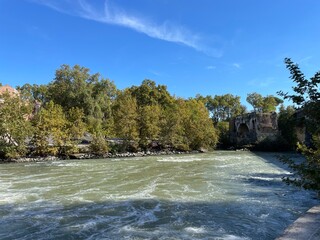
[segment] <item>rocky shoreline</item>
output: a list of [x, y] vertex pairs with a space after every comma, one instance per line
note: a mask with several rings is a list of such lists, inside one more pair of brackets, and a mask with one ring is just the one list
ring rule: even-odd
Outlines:
[[91, 153], [82, 153], [72, 154], [68, 156], [63, 156], [57, 157], [57, 156], [35, 157], [26, 157], [14, 159], [0, 159], [0, 163], [18, 163], [39, 162], [43, 162], [63, 160], [81, 160], [100, 159], [117, 158], [140, 157], [154, 156], [169, 155], [193, 154], [199, 153], [203, 153], [206, 151], [201, 151], [198, 150], [194, 151], [149, 151], [133, 152], [117, 153], [113, 154], [111, 153], [107, 153], [103, 155], [99, 155]]

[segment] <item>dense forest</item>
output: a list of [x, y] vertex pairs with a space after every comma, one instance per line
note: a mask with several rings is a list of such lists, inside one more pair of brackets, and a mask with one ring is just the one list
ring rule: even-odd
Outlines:
[[[157, 85], [153, 80], [144, 80], [140, 86], [132, 86], [122, 90], [117, 89], [116, 85], [108, 79], [101, 77], [99, 73], [90, 74], [90, 69], [76, 65], [72, 67], [63, 64], [56, 72], [53, 80], [47, 85], [26, 84], [17, 88], [17, 93], [4, 92], [0, 96], [0, 158], [4, 159], [17, 158], [27, 156], [47, 156], [51, 155], [66, 157], [84, 150], [79, 148], [80, 143], [87, 142], [86, 151], [102, 156], [109, 152], [130, 152], [156, 150], [169, 150], [188, 151], [206, 149], [213, 149], [217, 147], [230, 147], [229, 136], [229, 120], [234, 117], [246, 113], [247, 109], [241, 104], [240, 97], [230, 94], [210, 96], [204, 96], [198, 95], [194, 98], [185, 99], [174, 96], [169, 93], [165, 85]], [[308, 80], [297, 65], [286, 57], [285, 63], [294, 84], [293, 88], [293, 95], [279, 90], [278, 95], [293, 102], [294, 106], [283, 107], [283, 99], [270, 95], [265, 97], [258, 93], [249, 93], [246, 99], [252, 106], [255, 112], [264, 113], [278, 110], [278, 126], [281, 134], [271, 145], [284, 150], [298, 150], [305, 156], [307, 161], [299, 164], [290, 159], [283, 159], [302, 177], [297, 179], [286, 178], [286, 181], [303, 187], [320, 190], [320, 95], [319, 91], [320, 71]], [[298, 120], [305, 125], [308, 132], [312, 137], [312, 144], [308, 146], [298, 142], [294, 128], [297, 124], [296, 112], [302, 113], [303, 117]], [[270, 146], [270, 141], [266, 146]]]
[[[140, 86], [134, 86], [121, 90], [117, 89], [116, 85], [108, 79], [101, 77], [99, 73], [90, 74], [90, 69], [76, 65], [72, 67], [63, 64], [56, 72], [53, 81], [46, 85], [27, 84], [17, 87], [19, 94], [14, 95], [4, 94], [0, 112], [2, 123], [0, 127], [0, 135], [5, 136], [1, 140], [0, 151], [3, 158], [14, 158], [26, 155], [33, 155], [42, 156], [51, 155], [68, 156], [68, 154], [78, 152], [77, 146], [86, 136], [90, 136], [90, 151], [101, 155], [109, 151], [130, 151], [147, 150], [151, 148], [162, 149], [173, 149], [184, 151], [215, 148], [219, 144], [228, 145], [228, 122], [232, 117], [246, 113], [246, 108], [240, 103], [240, 97], [230, 94], [211, 96], [204, 96], [198, 95], [194, 98], [184, 99], [172, 96], [164, 85], [157, 85], [153, 80], [144, 80]], [[257, 93], [250, 93], [246, 99], [252, 105], [255, 111], [262, 112], [275, 111], [282, 100], [273, 96], [264, 97]], [[108, 144], [110, 139], [118, 139], [122, 144], [112, 145]]]

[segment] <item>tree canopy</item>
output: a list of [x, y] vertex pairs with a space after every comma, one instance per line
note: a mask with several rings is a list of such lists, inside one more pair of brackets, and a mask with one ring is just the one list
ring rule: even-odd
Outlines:
[[[18, 88], [20, 93], [19, 101], [26, 102], [31, 111], [32, 121], [26, 120], [21, 121], [21, 124], [30, 125], [31, 129], [22, 139], [29, 135], [29, 146], [32, 150], [32, 154], [45, 156], [52, 154], [64, 155], [76, 151], [77, 143], [88, 133], [92, 136], [91, 145], [89, 150], [102, 154], [110, 150], [108, 146], [107, 139], [113, 138], [120, 139], [123, 144], [122, 150], [146, 150], [153, 147], [186, 150], [194, 150], [202, 148], [214, 148], [218, 140], [218, 134], [210, 118], [209, 112], [202, 101], [193, 98], [187, 99], [181, 99], [171, 95], [165, 86], [148, 79], [144, 80], [139, 86], [134, 86], [121, 90], [117, 89], [114, 83], [108, 79], [101, 77], [99, 73], [91, 74], [90, 69], [77, 65], [72, 67], [68, 65], [62, 65], [55, 73], [54, 79], [47, 85], [26, 84]], [[240, 98], [228, 94], [221, 103], [226, 105], [219, 116], [224, 121], [236, 112], [235, 108], [240, 104]], [[2, 108], [4, 112], [6, 104], [15, 99], [8, 99]], [[26, 147], [25, 143], [19, 141], [20, 145]], [[18, 134], [14, 138], [18, 140]]]
[[197, 99], [203, 102], [207, 108], [210, 113], [212, 119], [214, 123], [226, 121], [228, 121], [233, 117], [243, 114], [246, 112], [246, 107], [243, 105], [241, 105], [240, 98], [239, 96], [235, 96], [231, 94], [227, 94], [223, 95], [215, 95], [214, 97], [210, 96], [202, 97], [204, 96], [199, 95], [198, 94]]
[[32, 115], [32, 109], [30, 105], [22, 101], [19, 95], [11, 96], [7, 93], [0, 95], [1, 100], [0, 107], [0, 157], [5, 157], [12, 158], [22, 156], [26, 153], [27, 149], [25, 143], [26, 138], [30, 137], [32, 132], [31, 123], [27, 119]]
[[[52, 100], [55, 104], [59, 104], [66, 111], [72, 108], [78, 108], [83, 110], [87, 124], [92, 124], [91, 129], [95, 130], [98, 126], [102, 128], [107, 125], [106, 123], [111, 116], [111, 108], [112, 102], [116, 96], [117, 92], [115, 84], [108, 79], [101, 78], [100, 73], [90, 74], [90, 69], [76, 65], [72, 69], [69, 65], [63, 65], [56, 72], [54, 80], [48, 85], [47, 94], [48, 101]], [[109, 130], [105, 129], [103, 130], [107, 131]]]
[[263, 113], [276, 111], [276, 107], [282, 103], [283, 103], [283, 100], [279, 98], [272, 95], [267, 95], [269, 96], [264, 97], [260, 94], [255, 92], [248, 94], [246, 99], [249, 104], [251, 104], [255, 112], [258, 112]]
[[285, 178], [286, 182], [304, 187], [304, 188], [317, 190], [320, 195], [320, 94], [319, 90], [320, 78], [320, 71], [315, 73], [315, 75], [309, 79], [307, 79], [300, 69], [298, 65], [293, 62], [290, 58], [286, 58], [285, 63], [287, 68], [290, 72], [290, 77], [293, 81], [295, 85], [292, 88], [294, 93], [285, 93], [279, 90], [278, 94], [283, 97], [292, 101], [299, 109], [303, 114], [305, 116], [303, 120], [307, 127], [307, 131], [313, 135], [313, 146], [307, 146], [302, 143], [298, 143], [298, 148], [306, 158], [306, 161], [301, 163], [297, 163], [291, 159], [287, 158], [285, 160], [300, 177], [298, 178]]
[[307, 79], [300, 69], [298, 65], [293, 62], [290, 58], [286, 58], [285, 63], [287, 68], [290, 72], [290, 77], [296, 85], [292, 87], [294, 93], [291, 93], [280, 91], [277, 93], [285, 99], [289, 99], [299, 108], [304, 112], [307, 117], [305, 120], [308, 125], [309, 129], [314, 133], [319, 134], [320, 132], [320, 92], [319, 88], [320, 80], [320, 71], [316, 72], [314, 76], [309, 79]]

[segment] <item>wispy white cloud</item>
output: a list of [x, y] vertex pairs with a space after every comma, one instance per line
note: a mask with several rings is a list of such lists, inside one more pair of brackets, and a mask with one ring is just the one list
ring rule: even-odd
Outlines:
[[248, 85], [251, 86], [262, 88], [264, 88], [268, 87], [274, 83], [275, 81], [276, 80], [272, 77], [268, 77], [270, 78], [260, 79], [254, 79], [248, 82]]
[[238, 63], [233, 63], [232, 66], [238, 69], [241, 69], [241, 65]]
[[206, 69], [211, 70], [216, 69], [216, 66], [214, 66], [210, 65], [206, 67]]
[[138, 32], [145, 34], [150, 37], [170, 42], [181, 44], [213, 57], [221, 57], [222, 53], [221, 51], [204, 43], [205, 40], [200, 35], [193, 32], [184, 27], [175, 25], [166, 20], [162, 24], [158, 24], [146, 19], [132, 15], [110, 4], [108, 0], [104, 1], [104, 6], [99, 9], [92, 4], [85, 0], [30, 0], [32, 1], [46, 6], [62, 13], [63, 13], [107, 24], [116, 25], [129, 28]]
[[308, 56], [303, 58], [302, 57], [299, 61], [298, 59], [298, 63], [309, 63], [309, 62], [312, 58], [312, 56]]
[[310, 69], [309, 68], [313, 69], [317, 67], [313, 65], [312, 60], [313, 57], [311, 56], [306, 56], [308, 57], [304, 57], [298, 60], [297, 63], [304, 68]]
[[157, 71], [151, 70], [149, 70], [150, 73], [156, 76], [161, 76], [161, 73]]

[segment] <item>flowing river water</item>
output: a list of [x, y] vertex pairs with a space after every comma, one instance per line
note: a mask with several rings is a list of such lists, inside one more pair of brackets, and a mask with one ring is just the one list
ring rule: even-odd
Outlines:
[[303, 191], [282, 182], [280, 178], [291, 173], [277, 159], [272, 153], [255, 154], [250, 152], [217, 151], [212, 153], [198, 154], [91, 160], [42, 162], [36, 163], [4, 164], [0, 165], [0, 239], [205, 239], [273, 239], [280, 235], [286, 227], [312, 206], [319, 203], [312, 192]]

